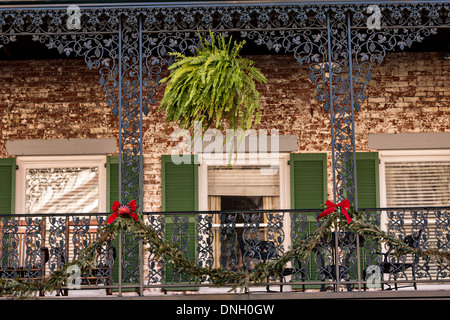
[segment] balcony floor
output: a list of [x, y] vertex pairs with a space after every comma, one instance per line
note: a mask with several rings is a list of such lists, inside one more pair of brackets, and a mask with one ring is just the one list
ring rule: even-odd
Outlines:
[[251, 293], [229, 293], [224, 289], [215, 290], [213, 289], [208, 293], [179, 292], [166, 294], [145, 290], [143, 296], [139, 296], [134, 292], [123, 292], [121, 298], [116, 291], [113, 295], [106, 295], [104, 290], [70, 290], [68, 296], [61, 296], [51, 295], [47, 293], [45, 297], [35, 297], [39, 300], [134, 300], [195, 301], [215, 301], [213, 300], [232, 301], [293, 300], [340, 300], [344, 299], [355, 300], [388, 300], [392, 299], [423, 300], [450, 300], [450, 285], [422, 285], [418, 284], [418, 290], [414, 290], [411, 287], [399, 288], [399, 290], [371, 290], [358, 292], [357, 290], [351, 291], [330, 292], [308, 291], [304, 292], [292, 291], [277, 292], [277, 285], [270, 289], [275, 292], [268, 292], [263, 288], [254, 288]]

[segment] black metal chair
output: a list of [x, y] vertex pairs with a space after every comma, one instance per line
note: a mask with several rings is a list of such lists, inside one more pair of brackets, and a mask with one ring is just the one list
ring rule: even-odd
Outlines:
[[[275, 259], [279, 257], [275, 246], [273, 242], [269, 241], [265, 241], [249, 240], [244, 241], [242, 238], [238, 238], [241, 254], [243, 262], [244, 270], [249, 271], [251, 270], [251, 266], [245, 261], [248, 259], [262, 260], [263, 263], [271, 259]], [[294, 270], [291, 268], [284, 268], [280, 277], [280, 282], [285, 282], [285, 276], [292, 275]], [[272, 292], [270, 289], [270, 285], [267, 285], [266, 288], [267, 292]], [[283, 290], [283, 285], [280, 285], [280, 292], [284, 291]], [[266, 282], [269, 282], [271, 275], [269, 275]]]
[[[381, 254], [384, 256], [383, 261], [380, 266], [382, 277], [384, 280], [384, 274], [388, 274], [394, 277], [394, 284], [395, 290], [398, 290], [398, 286], [396, 281], [399, 279], [399, 273], [402, 273], [407, 279], [406, 270], [411, 269], [413, 283], [412, 285], [416, 291], [417, 289], [416, 279], [415, 272], [415, 267], [418, 262], [418, 256], [414, 256], [413, 263], [408, 263], [405, 261], [400, 261], [399, 257], [394, 256], [393, 252], [393, 247], [389, 246], [387, 251]], [[402, 241], [411, 248], [418, 249], [420, 240], [423, 229], [419, 229], [421, 230], [414, 232], [410, 235], [406, 236]], [[388, 284], [386, 284], [390, 287], [386, 290], [392, 290], [392, 287]], [[384, 284], [382, 281], [382, 290], [384, 290]], [[407, 285], [402, 287], [408, 287]]]

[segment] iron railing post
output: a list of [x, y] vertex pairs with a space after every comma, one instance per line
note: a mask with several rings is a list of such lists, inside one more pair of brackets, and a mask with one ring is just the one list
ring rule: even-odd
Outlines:
[[[327, 42], [328, 58], [327, 56], [328, 64], [328, 70], [329, 92], [329, 106], [330, 114], [331, 136], [332, 157], [333, 177], [333, 196], [335, 204], [337, 200], [335, 184], [336, 179], [335, 174], [335, 170], [336, 164], [335, 160], [334, 139], [334, 117], [333, 94], [333, 71], [332, 64], [331, 33], [330, 18], [330, 14], [331, 13], [327, 12]], [[338, 233], [339, 231], [336, 227], [334, 240], [335, 250], [334, 258], [336, 287], [338, 291], [339, 285], [339, 256], [338, 252], [339, 248], [338, 241]]]
[[[123, 149], [122, 140], [122, 21], [119, 17], [118, 27], [119, 31], [118, 43], [118, 66], [119, 70], [118, 75], [119, 79], [118, 83], [119, 89], [118, 88], [119, 94], [118, 100], [119, 126], [119, 163], [118, 167], [119, 169], [118, 180], [119, 178], [118, 187], [118, 192], [119, 202], [122, 203], [122, 173], [121, 175], [122, 167], [122, 147]], [[119, 241], [118, 260], [118, 284], [119, 288], [118, 293], [120, 298], [122, 295], [122, 230], [119, 230], [119, 234], [118, 237]]]
[[139, 30], [138, 34], [139, 38], [138, 46], [139, 64], [139, 201], [138, 205], [139, 205], [140, 212], [143, 212], [143, 190], [144, 186], [143, 181], [143, 161], [144, 163], [143, 154], [143, 66], [142, 62], [143, 58], [142, 47], [142, 16], [139, 16]]
[[118, 294], [120, 298], [122, 295], [122, 230], [119, 230], [119, 234], [118, 237], [119, 241], [118, 246], [119, 246], [118, 255], [118, 287], [119, 285]]
[[[351, 14], [349, 11], [347, 14], [347, 26], [348, 46], [349, 68], [349, 84], [350, 102], [352, 134], [353, 161], [352, 165], [353, 175], [353, 183], [352, 187], [353, 197], [353, 205], [355, 210], [359, 210], [358, 209], [357, 173], [356, 154], [355, 132], [354, 109], [354, 103], [353, 80], [353, 54], [351, 38]], [[360, 251], [360, 247], [359, 234], [356, 234], [356, 246], [357, 268], [358, 290], [361, 291], [361, 274]]]
[[139, 267], [140, 275], [139, 273], [140, 279], [139, 283], [140, 283], [139, 291], [139, 295], [142, 296], [144, 295], [143, 289], [144, 283], [144, 254], [143, 241], [143, 237], [139, 237]]

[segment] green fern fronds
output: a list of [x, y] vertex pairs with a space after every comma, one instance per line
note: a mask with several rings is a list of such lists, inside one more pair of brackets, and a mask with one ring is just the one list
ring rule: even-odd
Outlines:
[[219, 129], [227, 128], [232, 129], [240, 128], [246, 130], [259, 123], [260, 117], [260, 94], [257, 89], [255, 81], [266, 84], [267, 80], [260, 70], [254, 66], [252, 61], [238, 55], [246, 41], [238, 42], [232, 42], [231, 36], [228, 41], [221, 35], [216, 38], [210, 31], [210, 42], [200, 37], [201, 46], [194, 56], [188, 56], [178, 53], [172, 53], [176, 58], [175, 62], [169, 67], [170, 75], [166, 78], [162, 79], [160, 83], [167, 83], [164, 95], [159, 108], [164, 111], [168, 122], [174, 122], [181, 128], [190, 130], [194, 128], [195, 122], [201, 121], [204, 132], [213, 125]]

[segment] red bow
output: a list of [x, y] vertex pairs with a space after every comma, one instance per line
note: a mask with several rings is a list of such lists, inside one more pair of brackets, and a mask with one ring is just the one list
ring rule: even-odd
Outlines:
[[122, 205], [117, 201], [114, 202], [112, 207], [113, 213], [108, 219], [106, 223], [110, 224], [116, 220], [119, 215], [122, 216], [131, 216], [137, 223], [138, 221], [138, 217], [135, 212], [137, 209], [137, 205], [135, 200], [133, 200], [127, 205]]
[[319, 215], [318, 220], [319, 220], [323, 217], [328, 215], [334, 212], [337, 207], [340, 207], [341, 211], [344, 215], [346, 217], [348, 225], [351, 221], [351, 219], [348, 213], [347, 209], [350, 209], [350, 203], [348, 199], [346, 199], [339, 203], [340, 204], [335, 204], [328, 200], [326, 202], [327, 209], [326, 209]]

